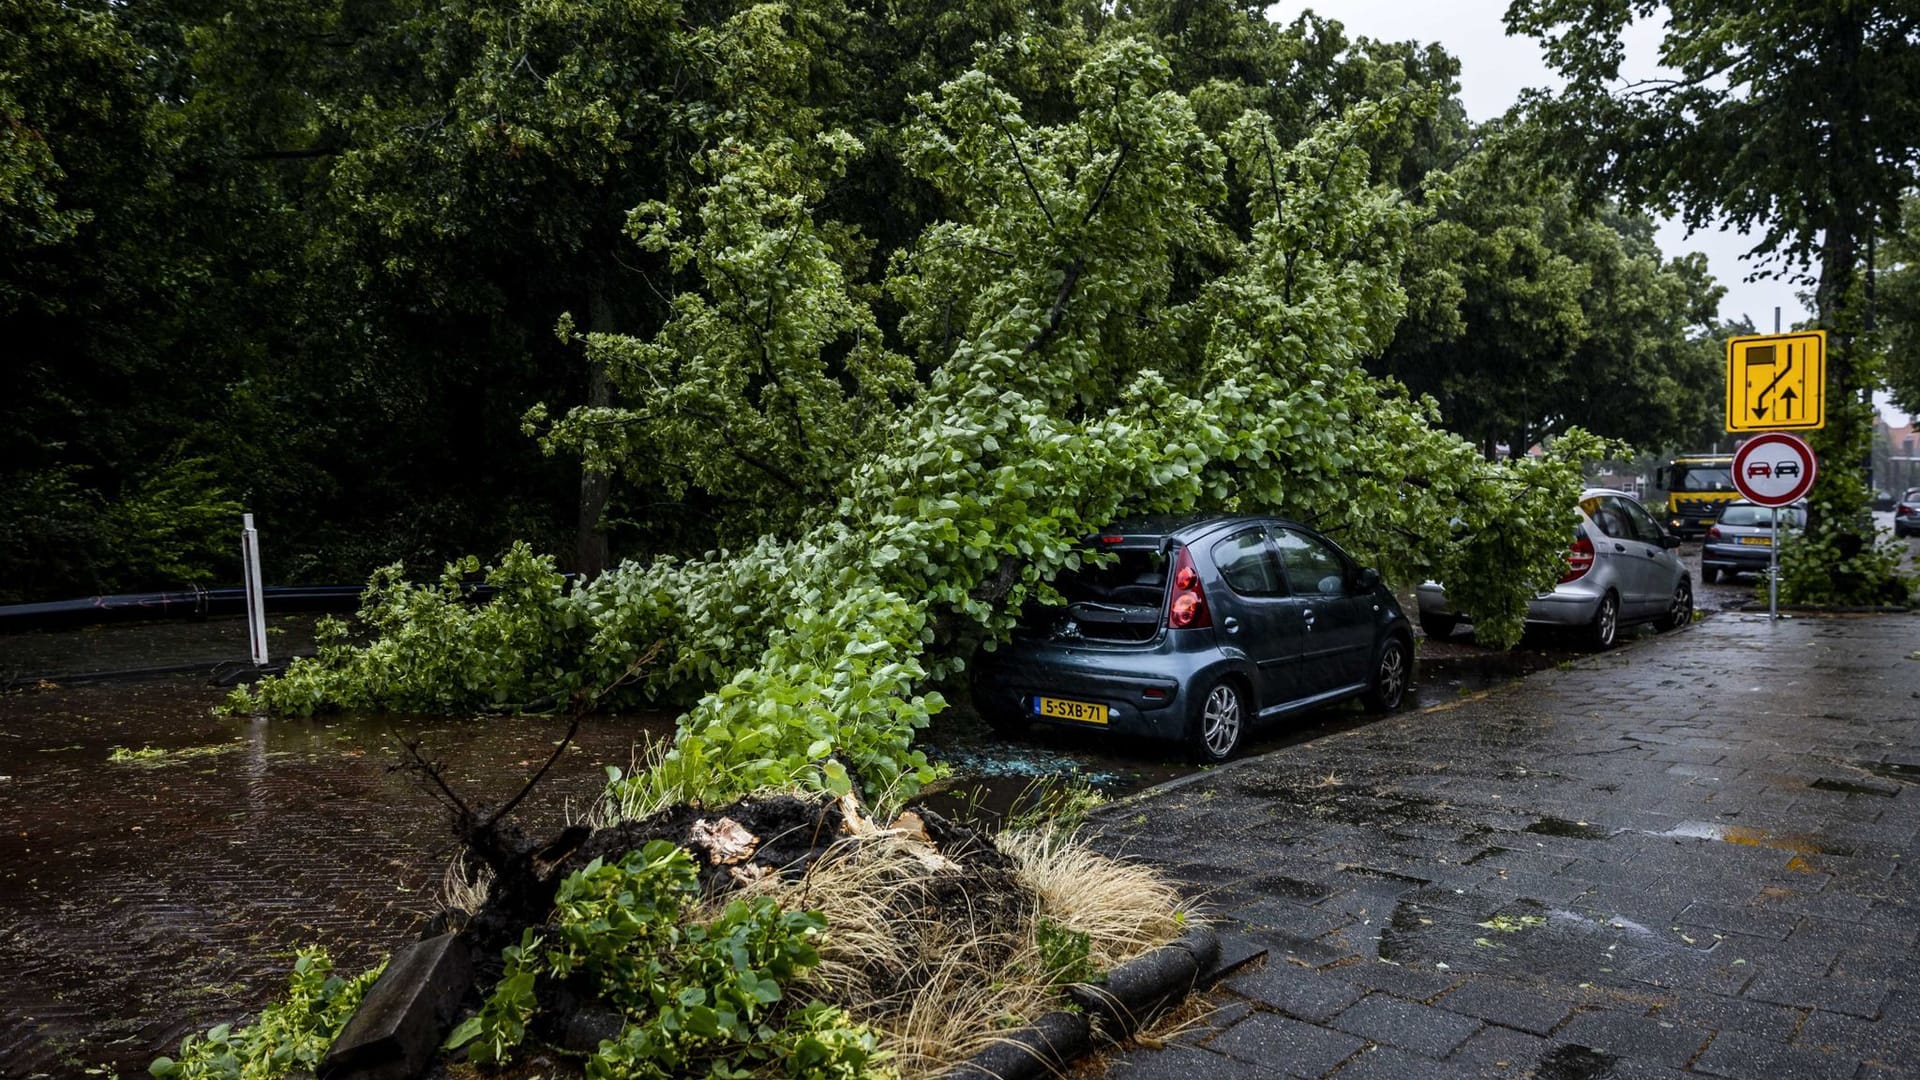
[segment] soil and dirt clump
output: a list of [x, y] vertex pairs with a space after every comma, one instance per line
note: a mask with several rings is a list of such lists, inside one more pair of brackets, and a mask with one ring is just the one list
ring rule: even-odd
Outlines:
[[[857, 798], [782, 794], [747, 798], [723, 807], [672, 806], [648, 817], [595, 827], [574, 824], [549, 839], [531, 840], [509, 823], [459, 808], [454, 830], [467, 845], [467, 886], [486, 897], [473, 912], [451, 908], [430, 920], [421, 937], [457, 932], [471, 960], [461, 1014], [474, 1014], [505, 971], [502, 951], [519, 944], [529, 928], [553, 941], [552, 918], [563, 881], [597, 862], [608, 866], [655, 841], [667, 841], [693, 855], [700, 888], [699, 911], [716, 912], [736, 897], [771, 896], [785, 909], [828, 908], [829, 932], [820, 944], [821, 964], [801, 993], [811, 999], [856, 1009], [863, 1021], [900, 1017], [939, 980], [957, 948], [970, 952], [970, 962], [989, 969], [1021, 963], [1022, 931], [1034, 921], [1038, 900], [1015, 863], [992, 839], [926, 808], [906, 812], [884, 825], [869, 817]], [[592, 980], [578, 971], [565, 979], [542, 974], [534, 985], [539, 1004], [527, 1031], [550, 1049], [584, 1054], [622, 1034], [625, 1015], [600, 997]], [[882, 926], [897, 940], [878, 948], [868, 935]], [[862, 910], [851, 918], [843, 904], [848, 893], [860, 896]]]

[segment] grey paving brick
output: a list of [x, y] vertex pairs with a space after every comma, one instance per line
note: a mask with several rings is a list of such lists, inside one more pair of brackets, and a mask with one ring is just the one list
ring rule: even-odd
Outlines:
[[1316, 968], [1346, 961], [1353, 957], [1352, 951], [1281, 930], [1235, 924], [1231, 919], [1223, 919], [1222, 924], [1246, 939], [1269, 949], [1269, 964], [1294, 963]]
[[1449, 992], [1434, 1002], [1437, 1007], [1497, 1024], [1540, 1035], [1547, 1035], [1573, 1012], [1573, 1005], [1542, 993], [1540, 988], [1494, 979], [1474, 979]]
[[1265, 1007], [1314, 1023], [1325, 1022], [1364, 996], [1367, 991], [1338, 976], [1341, 969], [1323, 973], [1282, 963], [1270, 963], [1262, 970], [1227, 981], [1227, 988]]
[[1432, 1057], [1444, 1057], [1482, 1027], [1478, 1019], [1410, 1002], [1382, 993], [1374, 993], [1344, 1011], [1330, 1022], [1334, 1028], [1377, 1042], [1413, 1051]]
[[1774, 971], [1759, 974], [1746, 989], [1745, 996], [1761, 1001], [1847, 1014], [1872, 1019], [1877, 1017], [1890, 989], [1887, 984], [1806, 975], [1798, 972]]
[[1435, 997], [1459, 983], [1464, 976], [1459, 973], [1384, 962], [1362, 962], [1338, 968], [1341, 976], [1369, 989], [1384, 991], [1414, 1001], [1424, 1001]]
[[1258, 901], [1225, 913], [1250, 931], [1276, 929], [1307, 939], [1317, 938], [1353, 922], [1353, 916], [1337, 911], [1330, 911], [1286, 900], [1272, 899]]
[[1851, 1055], [1865, 1062], [1882, 1066], [1911, 1068], [1920, 1067], [1920, 1028], [1884, 1021], [1870, 1021], [1834, 1013], [1814, 1011], [1793, 1036], [1791, 1044], [1799, 1048], [1834, 1055]]
[[1794, 913], [1770, 910], [1756, 906], [1736, 906], [1696, 900], [1676, 916], [1677, 923], [1723, 931], [1784, 940], [1796, 927], [1802, 918]]
[[1276, 1075], [1262, 1066], [1237, 1060], [1215, 1052], [1183, 1045], [1173, 1045], [1158, 1049], [1142, 1049], [1115, 1060], [1105, 1074], [1118, 1080], [1195, 1080], [1203, 1077], [1209, 1080], [1254, 1080]]
[[1243, 1001], [1227, 999], [1216, 992], [1212, 998], [1212, 1007], [1196, 1022], [1173, 1035], [1167, 1042], [1188, 1045], [1197, 1045], [1207, 1042], [1216, 1035], [1244, 1019], [1254, 1011], [1253, 1006]]
[[1717, 957], [1706, 951], [1663, 949], [1656, 952], [1637, 956], [1621, 969], [1622, 974], [1631, 979], [1668, 990], [1695, 990], [1727, 995], [1736, 995], [1756, 977], [1753, 966], [1732, 963], [1738, 956]]
[[1331, 1076], [1337, 1080], [1466, 1080], [1479, 1074], [1463, 1067], [1441, 1062], [1389, 1046], [1371, 1046], [1352, 1058]]
[[1649, 1015], [1711, 1031], [1739, 1031], [1782, 1042], [1790, 1040], [1806, 1021], [1809, 1011], [1745, 998], [1724, 996], [1716, 994], [1685, 994], [1659, 1003], [1650, 1010]]
[[1844, 1080], [1855, 1076], [1859, 1069], [1860, 1060], [1848, 1054], [1826, 1054], [1738, 1032], [1722, 1032], [1693, 1064], [1694, 1071], [1710, 1075], [1743, 1078], [1792, 1078], [1796, 1080]]
[[1556, 1039], [1593, 1048], [1624, 1058], [1641, 1059], [1677, 1068], [1686, 1066], [1708, 1039], [1710, 1033], [1682, 1022], [1627, 1012], [1597, 1011], [1577, 1015], [1553, 1034]]
[[1321, 1076], [1366, 1045], [1363, 1039], [1274, 1014], [1255, 1012], [1206, 1044], [1207, 1048], [1247, 1063], [1300, 1076]]
[[1532, 1077], [1536, 1066], [1551, 1045], [1547, 1039], [1504, 1027], [1488, 1026], [1472, 1036], [1448, 1057], [1448, 1062], [1483, 1077]]

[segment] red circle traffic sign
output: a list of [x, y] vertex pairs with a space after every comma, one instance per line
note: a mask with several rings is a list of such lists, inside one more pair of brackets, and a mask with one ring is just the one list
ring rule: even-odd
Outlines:
[[1817, 459], [1805, 441], [1794, 435], [1778, 431], [1756, 436], [1737, 449], [1733, 459], [1734, 484], [1744, 497], [1760, 506], [1775, 507], [1784, 506], [1803, 498], [1811, 488], [1817, 475]]

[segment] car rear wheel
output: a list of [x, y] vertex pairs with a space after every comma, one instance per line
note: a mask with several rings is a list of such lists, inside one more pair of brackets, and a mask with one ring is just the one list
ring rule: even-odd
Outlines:
[[1609, 590], [1603, 597], [1592, 620], [1586, 630], [1587, 644], [1596, 651], [1602, 651], [1612, 647], [1617, 639], [1619, 607], [1618, 595]]
[[1423, 632], [1430, 640], [1439, 641], [1449, 639], [1457, 627], [1458, 619], [1448, 616], [1421, 614], [1419, 621]]
[[1372, 683], [1363, 696], [1363, 702], [1370, 710], [1386, 712], [1395, 710], [1400, 706], [1410, 682], [1412, 659], [1411, 642], [1397, 633], [1388, 637], [1382, 645], [1374, 666]]
[[1701, 574], [1703, 583], [1708, 584], [1712, 584], [1716, 582], [1720, 574], [1720, 569], [1713, 567], [1702, 567]]
[[1222, 679], [1211, 686], [1201, 700], [1191, 726], [1190, 748], [1196, 760], [1204, 764], [1223, 762], [1233, 756], [1240, 748], [1244, 735], [1247, 718], [1243, 695], [1232, 679]]
[[1690, 584], [1684, 579], [1677, 584], [1668, 612], [1655, 623], [1657, 630], [1664, 632], [1684, 627], [1692, 621], [1693, 599]]

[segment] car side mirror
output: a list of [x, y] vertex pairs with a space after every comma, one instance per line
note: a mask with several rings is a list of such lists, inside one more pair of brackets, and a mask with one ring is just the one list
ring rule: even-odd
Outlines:
[[1362, 591], [1372, 589], [1381, 582], [1381, 576], [1376, 569], [1370, 567], [1360, 569], [1354, 577], [1356, 589]]
[[1661, 546], [1665, 549], [1672, 549], [1678, 547], [1682, 542], [1681, 538], [1673, 533], [1663, 530], [1661, 536]]

